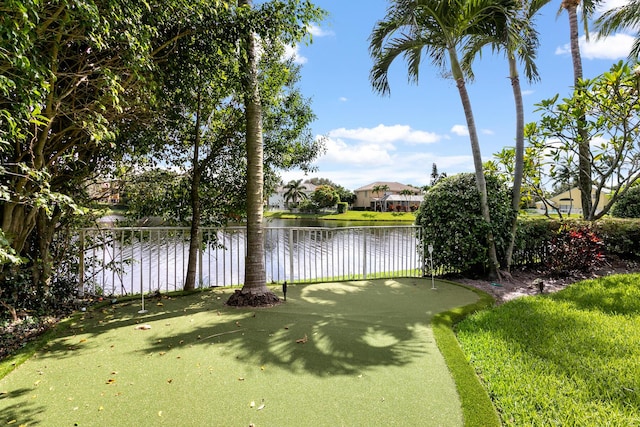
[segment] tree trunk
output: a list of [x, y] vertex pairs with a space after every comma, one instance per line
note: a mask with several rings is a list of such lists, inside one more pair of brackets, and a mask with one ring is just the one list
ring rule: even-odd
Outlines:
[[486, 237], [489, 260], [489, 278], [493, 280], [499, 279], [499, 263], [496, 250], [494, 236], [491, 227], [491, 219], [488, 201], [488, 196], [482, 161], [480, 146], [470, 101], [455, 49], [451, 48], [449, 52], [452, 70], [464, 109], [467, 124], [474, 163], [476, 180], [477, 187], [480, 195], [481, 210], [483, 218], [489, 226]]
[[[589, 144], [590, 142], [584, 126], [585, 116], [578, 118], [577, 127], [579, 138], [578, 142], [579, 166], [578, 184], [581, 192], [581, 203], [583, 218], [588, 220], [592, 219], [592, 209], [591, 190], [592, 186], [591, 171], [591, 156]], [[563, 6], [567, 11], [569, 17], [571, 54], [572, 58], [574, 73], [574, 86], [578, 89], [578, 83], [583, 77], [583, 73], [579, 45], [578, 22], [577, 11], [578, 1], [575, 0], [563, 2]]]
[[[245, 70], [246, 85], [245, 90], [246, 146], [247, 156], [247, 195], [246, 199], [247, 217], [247, 233], [246, 240], [247, 250], [245, 262], [245, 282], [242, 289], [235, 292], [227, 301], [227, 305], [238, 306], [267, 306], [279, 303], [279, 298], [267, 288], [264, 257], [263, 214], [264, 199], [263, 194], [263, 146], [262, 123], [262, 110], [258, 77], [258, 51], [254, 34], [251, 29], [247, 35], [247, 60]], [[240, 5], [251, 5], [250, 0], [240, 0]]]
[[513, 216], [511, 225], [510, 240], [505, 256], [505, 265], [507, 272], [511, 271], [512, 260], [514, 251], [521, 197], [521, 189], [523, 177], [524, 163], [524, 115], [521, 88], [517, 68], [517, 64], [514, 56], [509, 53], [509, 66], [516, 111], [516, 132], [515, 159], [512, 194], [512, 202]]
[[194, 142], [193, 165], [191, 188], [191, 201], [192, 215], [190, 231], [190, 240], [187, 273], [185, 280], [184, 290], [189, 291], [195, 289], [198, 255], [200, 248], [199, 228], [200, 222], [200, 205], [199, 190], [201, 171], [199, 160], [200, 132], [201, 114], [201, 94], [200, 89], [198, 87], [196, 119], [194, 131]]

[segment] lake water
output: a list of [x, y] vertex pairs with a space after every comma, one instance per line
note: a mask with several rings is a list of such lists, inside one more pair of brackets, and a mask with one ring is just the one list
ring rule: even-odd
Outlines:
[[[360, 222], [270, 219], [265, 222], [265, 264], [267, 281], [272, 283], [329, 280], [352, 280], [370, 277], [384, 273], [393, 276], [418, 275], [422, 264], [418, 249], [417, 228], [403, 224], [374, 222], [374, 227]], [[156, 290], [169, 291], [182, 289], [188, 261], [188, 228], [156, 228], [120, 228], [85, 231], [87, 243], [84, 258], [85, 268], [82, 281], [89, 290], [98, 289], [107, 294], [139, 293]], [[198, 286], [224, 286], [242, 284], [244, 276], [245, 228], [238, 227], [222, 230], [202, 228], [203, 242], [198, 265]]]

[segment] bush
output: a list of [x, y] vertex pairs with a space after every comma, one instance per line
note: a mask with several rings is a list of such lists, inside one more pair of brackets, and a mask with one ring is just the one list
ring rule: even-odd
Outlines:
[[[465, 274], [484, 274], [488, 269], [489, 263], [486, 237], [489, 226], [482, 217], [480, 205], [480, 196], [476, 186], [475, 174], [458, 174], [441, 180], [426, 193], [424, 201], [417, 214], [416, 223], [422, 227], [422, 243], [426, 253], [426, 245], [433, 244], [433, 261], [436, 268], [445, 268]], [[498, 256], [503, 257], [508, 243], [512, 213], [510, 192], [504, 183], [494, 176], [486, 177], [493, 232]]]
[[300, 201], [298, 205], [298, 210], [303, 213], [318, 213], [319, 211], [319, 207], [316, 203], [311, 200], [307, 199]]
[[625, 259], [634, 259], [640, 257], [640, 220], [604, 218], [593, 224], [593, 228], [604, 243], [606, 254]]
[[339, 202], [337, 205], [337, 212], [340, 213], [346, 213], [348, 210], [348, 203], [346, 202]]
[[640, 186], [636, 185], [628, 190], [613, 206], [611, 210], [611, 215], [620, 218], [640, 218]]
[[579, 225], [573, 224], [565, 224], [560, 228], [555, 236], [551, 240], [548, 245], [545, 265], [550, 275], [566, 275], [577, 272], [584, 273], [592, 270], [604, 261], [604, 257], [603, 252], [604, 246], [601, 240], [588, 224], [583, 224]]
[[316, 190], [312, 193], [311, 198], [319, 208], [326, 208], [335, 206], [340, 200], [339, 196], [337, 192], [333, 187], [326, 185], [321, 185], [316, 188]]

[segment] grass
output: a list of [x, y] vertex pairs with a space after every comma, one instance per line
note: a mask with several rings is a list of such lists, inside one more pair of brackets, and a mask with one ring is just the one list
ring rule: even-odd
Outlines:
[[556, 294], [518, 299], [491, 310], [478, 313], [458, 324], [458, 337], [467, 356], [481, 377], [500, 414], [504, 425], [538, 425], [623, 426], [640, 425], [640, 298], [640, 275], [617, 275], [576, 284]]
[[411, 223], [415, 222], [415, 216], [413, 213], [401, 212], [384, 212], [362, 211], [349, 211], [340, 214], [336, 213], [329, 213], [311, 214], [303, 213], [281, 212], [272, 212], [266, 211], [265, 217], [284, 219], [314, 219], [327, 220], [350, 221], [398, 221]]
[[501, 425], [498, 415], [487, 393], [461, 349], [452, 328], [456, 324], [461, 321], [472, 313], [486, 309], [494, 304], [494, 300], [489, 294], [473, 288], [468, 288], [479, 295], [479, 300], [475, 303], [437, 314], [432, 321], [434, 334], [439, 348], [452, 374], [457, 386], [461, 401], [465, 426], [489, 427]]
[[[33, 425], [117, 425], [246, 426], [250, 424], [288, 426], [423, 425], [460, 426], [464, 421], [456, 386], [435, 341], [430, 322], [440, 311], [477, 303], [480, 297], [466, 288], [438, 281], [436, 291], [430, 289], [432, 281], [423, 279], [378, 280], [289, 286], [287, 303], [268, 309], [235, 309], [223, 305], [231, 290], [218, 289], [147, 302], [148, 314], [138, 314], [140, 303], [131, 301], [99, 307], [73, 320], [49, 343], [0, 382], [0, 424]], [[141, 325], [150, 325], [150, 330], [135, 329]]]

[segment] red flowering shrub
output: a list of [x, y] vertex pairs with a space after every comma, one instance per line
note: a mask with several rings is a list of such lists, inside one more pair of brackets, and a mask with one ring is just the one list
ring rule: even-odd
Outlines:
[[545, 265], [548, 270], [549, 274], [558, 276], [563, 275], [569, 275], [575, 273], [588, 273], [598, 266], [604, 261], [603, 246], [603, 242], [589, 226], [585, 225], [574, 225], [570, 226], [565, 224], [558, 231], [548, 244]]

